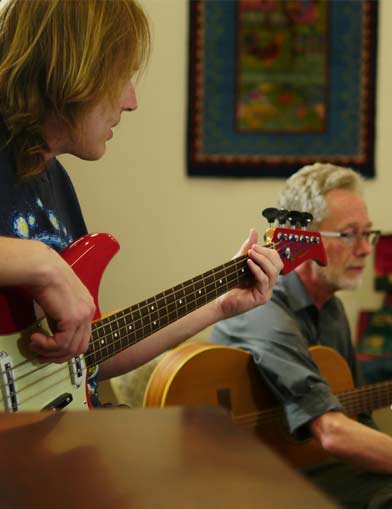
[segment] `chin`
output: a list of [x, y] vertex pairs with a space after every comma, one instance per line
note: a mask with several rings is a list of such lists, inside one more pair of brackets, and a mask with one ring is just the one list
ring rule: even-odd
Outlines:
[[361, 276], [354, 279], [348, 279], [344, 281], [341, 282], [340, 288], [343, 290], [355, 290], [357, 289], [361, 286], [363, 277]]
[[89, 151], [85, 151], [81, 153], [77, 154], [75, 154], [76, 156], [83, 160], [90, 161], [94, 161], [98, 160], [103, 157], [106, 151], [106, 147], [105, 145], [101, 148], [103, 149]]

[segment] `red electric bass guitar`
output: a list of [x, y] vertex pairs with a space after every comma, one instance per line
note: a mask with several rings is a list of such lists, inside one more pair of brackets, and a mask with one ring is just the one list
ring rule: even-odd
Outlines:
[[[109, 234], [91, 234], [83, 237], [72, 244], [62, 253], [64, 260], [70, 265], [92, 294], [97, 308], [90, 344], [87, 353], [62, 364], [39, 364], [27, 346], [32, 330], [49, 329], [45, 319], [37, 321], [34, 311], [34, 303], [17, 288], [1, 288], [0, 295], [0, 411], [16, 412], [23, 410], [29, 411], [90, 408], [90, 404], [86, 381], [88, 369], [111, 357], [242, 283], [251, 276], [246, 264], [247, 256], [241, 256], [135, 305], [101, 318], [98, 301], [99, 284], [105, 268], [119, 248], [118, 242]], [[287, 273], [306, 260], [313, 259], [322, 264], [326, 264], [326, 256], [319, 233], [291, 228], [269, 228], [265, 234], [266, 244], [278, 251], [284, 263], [283, 274]]]

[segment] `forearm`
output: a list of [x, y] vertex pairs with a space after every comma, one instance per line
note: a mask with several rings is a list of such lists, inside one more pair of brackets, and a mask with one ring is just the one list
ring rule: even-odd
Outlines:
[[100, 378], [105, 379], [121, 375], [149, 361], [168, 349], [175, 346], [198, 333], [219, 320], [223, 318], [222, 311], [218, 301], [215, 300], [180, 319], [141, 341], [105, 362], [100, 365]]
[[316, 439], [320, 441], [324, 449], [332, 455], [343, 461], [349, 463], [358, 468], [379, 473], [392, 473], [392, 438], [385, 434], [374, 429], [368, 427], [340, 413], [331, 412], [322, 416], [311, 423], [311, 430]]
[[4, 237], [0, 237], [0, 286], [17, 286], [21, 285], [28, 286], [43, 286], [47, 284], [51, 276], [51, 259], [59, 255], [46, 245], [38, 241]]

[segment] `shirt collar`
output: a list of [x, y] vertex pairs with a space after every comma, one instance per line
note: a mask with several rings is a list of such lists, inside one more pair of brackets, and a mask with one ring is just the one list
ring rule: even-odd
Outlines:
[[292, 270], [292, 272], [284, 276], [279, 276], [277, 286], [277, 290], [281, 290], [285, 295], [289, 305], [291, 309], [295, 312], [310, 306], [314, 305], [313, 301], [311, 297], [296, 272]]
[[[284, 276], [279, 276], [276, 287], [278, 291], [282, 291], [285, 295], [291, 309], [295, 312], [301, 311], [301, 310], [315, 305], [310, 295], [295, 270], [292, 272]], [[323, 307], [324, 312], [334, 313], [334, 311], [337, 306], [337, 298], [334, 296], [327, 301]]]

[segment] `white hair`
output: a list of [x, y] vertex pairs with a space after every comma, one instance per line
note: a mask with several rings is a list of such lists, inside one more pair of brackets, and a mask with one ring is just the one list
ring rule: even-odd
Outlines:
[[278, 203], [279, 208], [290, 210], [296, 210], [302, 212], [310, 212], [313, 216], [313, 226], [316, 226], [324, 220], [328, 214], [328, 210], [325, 198], [328, 192], [337, 189], [344, 189], [352, 191], [362, 196], [363, 190], [363, 184], [364, 180], [362, 176], [350, 168], [341, 167], [327, 163], [316, 162], [315, 164], [305, 166], [292, 175], [286, 182], [285, 186], [279, 194]]

